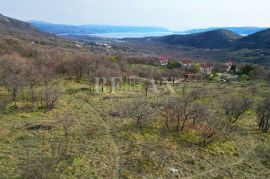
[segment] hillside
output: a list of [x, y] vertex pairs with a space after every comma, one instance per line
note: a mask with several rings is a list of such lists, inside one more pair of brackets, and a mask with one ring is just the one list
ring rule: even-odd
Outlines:
[[9, 49], [12, 53], [16, 47], [21, 46], [26, 46], [26, 47], [30, 44], [38, 44], [46, 47], [49, 46], [53, 46], [69, 48], [76, 48], [83, 47], [82, 43], [67, 39], [51, 34], [44, 32], [40, 31], [29, 23], [5, 16], [0, 14], [0, 53], [5, 50]]
[[129, 42], [144, 43], [150, 43], [148, 44], [155, 43], [161, 45], [173, 45], [197, 48], [206, 49], [260, 49], [262, 48], [268, 50], [270, 46], [270, 29], [264, 30], [248, 36], [241, 36], [231, 31], [226, 30], [222, 29], [220, 30], [214, 30], [205, 32], [183, 35], [171, 35], [159, 37], [150, 37], [134, 39], [128, 38], [130, 39], [124, 39]]
[[169, 32], [169, 30], [164, 28], [158, 27], [143, 27], [137, 26], [139, 27], [133, 26], [122, 26], [102, 25], [73, 25], [57, 24], [53, 24], [44, 22], [34, 21], [29, 21], [33, 26], [42, 31], [55, 34], [61, 35], [65, 34], [80, 35], [85, 35], [99, 33], [132, 33], [153, 32]]
[[182, 32], [188, 34], [194, 33], [198, 33], [210, 31], [215, 30], [221, 29], [225, 29], [241, 35], [250, 35], [266, 29], [268, 28], [252, 27], [210, 27], [212, 28], [200, 29], [193, 29]]
[[[237, 39], [241, 38], [241, 36], [237, 34], [227, 30], [215, 30], [207, 32], [199, 33], [184, 35], [172, 35], [160, 37], [152, 37], [139, 39], [142, 41], [160, 43], [172, 45], [178, 45], [194, 47], [199, 48], [207, 48], [211, 49], [222, 48], [226, 48], [232, 45], [233, 41], [237, 40]], [[125, 39], [130, 41], [134, 41], [134, 39]]]
[[239, 40], [240, 43], [250, 45], [248, 46], [255, 47], [268, 47], [269, 49], [270, 45], [270, 29], [269, 29], [262, 31], [243, 38]]
[[4, 16], [5, 15], [0, 14], [0, 31], [1, 35], [7, 35], [24, 36], [44, 36], [48, 37], [48, 34], [41, 32], [34, 27], [30, 24], [19, 20]]

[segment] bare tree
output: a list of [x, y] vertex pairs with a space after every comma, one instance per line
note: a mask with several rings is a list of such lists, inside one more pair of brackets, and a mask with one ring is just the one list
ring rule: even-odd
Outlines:
[[202, 140], [203, 138], [202, 144], [205, 145], [209, 144], [216, 140], [217, 139], [225, 139], [231, 136], [237, 131], [237, 128], [232, 124], [226, 121], [223, 121], [218, 118], [216, 114], [209, 112], [208, 115], [207, 115], [199, 120], [197, 120], [197, 125], [200, 125], [200, 129]]
[[75, 56], [74, 56], [71, 62], [72, 67], [74, 74], [75, 72], [76, 77], [76, 81], [79, 82], [80, 82], [81, 78], [83, 77], [85, 73], [85, 69], [87, 65], [86, 64], [86, 60], [87, 62], [86, 56], [82, 55], [84, 54], [79, 54]]
[[223, 103], [223, 108], [225, 112], [225, 114], [229, 121], [233, 123], [237, 122], [237, 121], [245, 112], [251, 108], [252, 104], [252, 100], [244, 96], [240, 97], [237, 97], [237, 96], [225, 101], [224, 105]]
[[204, 125], [202, 135], [201, 135], [203, 139], [203, 145], [206, 145], [212, 142], [216, 137], [218, 133], [218, 129], [217, 131], [219, 125], [216, 120], [215, 118], [209, 117], [204, 120], [202, 124]]
[[59, 94], [58, 90], [54, 87], [46, 87], [43, 92], [43, 99], [45, 103], [46, 107], [46, 108], [50, 110], [54, 108], [56, 101], [58, 100]]
[[249, 89], [249, 90], [253, 97], [255, 97], [257, 95], [258, 91], [258, 90], [257, 86], [253, 85], [255, 86], [251, 86]]
[[42, 80], [45, 85], [46, 86], [47, 86], [49, 82], [54, 76], [54, 67], [55, 63], [54, 63], [52, 58], [49, 54], [47, 51], [47, 53], [42, 51], [42, 52], [39, 53], [38, 58], [33, 61], [34, 68], [37, 70]]
[[35, 101], [35, 88], [40, 80], [40, 76], [39, 73], [32, 64], [33, 63], [28, 63], [25, 71], [25, 76], [26, 82], [29, 87], [29, 93], [33, 102]]
[[201, 99], [202, 98], [206, 98], [207, 94], [205, 90], [202, 88], [197, 88], [199, 89], [195, 89], [191, 91], [190, 95], [193, 99], [194, 100]]
[[145, 96], [148, 97], [148, 92], [150, 87], [155, 83], [154, 80], [149, 79], [145, 79], [143, 82], [143, 87], [145, 91]]
[[4, 81], [4, 84], [7, 88], [9, 92], [15, 107], [16, 107], [17, 97], [19, 90], [23, 88], [24, 84], [24, 78], [23, 78], [25, 66], [24, 67], [25, 62], [24, 59], [17, 56], [5, 56], [1, 61], [1, 65], [3, 65], [4, 71], [3, 77]]
[[64, 111], [66, 112], [60, 115], [62, 116], [59, 116], [60, 120], [59, 120], [62, 126], [65, 138], [68, 138], [70, 134], [71, 127], [73, 126], [76, 121], [76, 118], [72, 111], [72, 109], [68, 109]]
[[166, 101], [162, 101], [161, 103], [157, 103], [156, 106], [159, 110], [161, 115], [166, 118], [165, 119], [165, 125], [168, 130], [170, 129], [171, 123], [175, 122], [176, 124], [176, 131], [184, 130], [184, 129], [186, 125], [189, 121], [194, 125], [195, 125], [205, 118], [206, 118], [210, 115], [209, 112], [208, 107], [204, 105], [194, 101], [194, 99], [189, 95], [186, 96], [181, 98], [175, 98], [169, 99]]
[[193, 116], [195, 111], [194, 112], [193, 103], [193, 99], [192, 99], [188, 96], [186, 97], [181, 98], [177, 99], [174, 99], [172, 102], [172, 109], [174, 112], [174, 116], [177, 122], [176, 129], [178, 131], [183, 131], [189, 119], [192, 119]]
[[153, 80], [154, 72], [152, 68], [144, 68], [140, 69], [141, 71], [139, 72], [139, 76], [142, 78], [143, 82], [142, 82], [144, 90], [145, 90], [145, 95], [147, 98], [149, 89], [152, 85], [155, 85], [155, 81]]
[[151, 107], [148, 102], [144, 99], [137, 99], [135, 100], [129, 101], [124, 103], [123, 106], [120, 107], [122, 108], [121, 111], [122, 115], [128, 117], [133, 118], [131, 119], [135, 120], [135, 124], [136, 128], [141, 128], [143, 123], [144, 122], [145, 122], [152, 113], [152, 111]]
[[256, 110], [258, 123], [259, 127], [259, 129], [266, 133], [269, 131], [270, 127], [270, 97], [267, 97], [258, 105]]
[[209, 118], [210, 114], [208, 107], [199, 103], [195, 103], [193, 106], [192, 122], [193, 126], [194, 126], [202, 120]]
[[152, 161], [154, 165], [153, 164], [153, 169], [156, 171], [158, 176], [163, 173], [166, 166], [167, 165], [172, 154], [176, 149], [176, 147], [173, 142], [172, 142], [167, 138], [163, 138], [158, 141], [156, 141], [144, 142], [142, 150], [143, 158], [148, 161]]
[[161, 116], [165, 118], [165, 126], [167, 130], [170, 130], [170, 124], [173, 119], [174, 115], [174, 111], [172, 109], [172, 104], [173, 104], [171, 100], [170, 99], [166, 99], [161, 101], [156, 102], [154, 107], [158, 110]]

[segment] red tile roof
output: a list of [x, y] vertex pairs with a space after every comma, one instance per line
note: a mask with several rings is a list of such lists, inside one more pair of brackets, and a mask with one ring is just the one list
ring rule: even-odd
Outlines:
[[207, 69], [213, 67], [209, 64], [205, 63], [206, 64], [201, 64], [201, 67], [205, 69]]
[[191, 64], [193, 62], [190, 60], [181, 60], [180, 62], [184, 64]]

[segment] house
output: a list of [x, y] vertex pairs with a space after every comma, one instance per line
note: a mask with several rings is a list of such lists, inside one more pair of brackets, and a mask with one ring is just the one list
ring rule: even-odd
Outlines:
[[190, 68], [192, 65], [192, 61], [187, 59], [183, 59], [185, 60], [182, 60], [179, 62], [182, 68], [186, 69], [190, 69]]
[[160, 60], [160, 65], [163, 66], [167, 66], [168, 64], [168, 60]]
[[112, 48], [111, 44], [109, 43], [111, 42], [104, 42], [100, 41], [102, 42], [97, 42], [95, 43], [97, 46], [104, 47], [108, 49]]
[[203, 63], [205, 64], [201, 64], [200, 67], [200, 72], [203, 74], [208, 75], [206, 74], [211, 74], [212, 73], [212, 69], [213, 69], [212, 65], [211, 65], [207, 63]]
[[158, 56], [159, 64], [162, 66], [167, 66], [168, 64], [168, 60], [169, 62], [168, 57], [164, 56], [160, 56], [159, 58]]

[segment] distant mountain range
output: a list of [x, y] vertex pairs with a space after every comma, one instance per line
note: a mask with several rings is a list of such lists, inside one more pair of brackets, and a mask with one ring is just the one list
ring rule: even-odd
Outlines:
[[149, 43], [156, 43], [168, 45], [178, 45], [199, 48], [211, 49], [234, 48], [270, 48], [270, 29], [267, 29], [248, 36], [242, 36], [238, 34], [228, 30], [224, 29], [220, 29], [218, 30], [214, 30], [205, 32], [183, 35], [171, 35], [159, 37], [132, 38], [126, 38], [125, 40], [130, 42]]
[[37, 21], [29, 21], [32, 25], [42, 31], [59, 35], [68, 35], [66, 34], [75, 35], [87, 35], [101, 33], [136, 33], [157, 32], [171, 32], [168, 29], [160, 27], [152, 27], [132, 26], [122, 26], [102, 25], [80, 25], [76, 26], [76, 25], [55, 24]]
[[[226, 29], [215, 29], [210, 31], [181, 35], [170, 35], [158, 37], [130, 38], [122, 39], [120, 44], [124, 46], [137, 47], [139, 51], [158, 53], [168, 53], [169, 56], [174, 53], [178, 55], [179, 50], [181, 55], [184, 54], [193, 58], [198, 58], [216, 60], [224, 60], [233, 58], [237, 61], [249, 62], [253, 63], [270, 65], [269, 58], [270, 60], [270, 29], [266, 29], [247, 36], [243, 36]], [[54, 30], [42, 32], [42, 29], [28, 23], [4, 16], [0, 14], [0, 38], [15, 38], [17, 37], [25, 42], [30, 43], [66, 47], [74, 47], [73, 41], [58, 37], [53, 34], [45, 33], [46, 32], [54, 33]], [[92, 32], [108, 33], [113, 31], [116, 32], [131, 31], [135, 32], [139, 30], [135, 27], [126, 27], [112, 26], [112, 29], [106, 28], [109, 26], [99, 26], [98, 30]], [[86, 40], [91, 41], [92, 40], [89, 35], [78, 35], [74, 34], [71, 39], [82, 40]], [[154, 31], [167, 30], [162, 28], [140, 27], [140, 31]], [[58, 34], [61, 34], [68, 31], [59, 30]], [[75, 32], [81, 33], [81, 32], [78, 28]], [[94, 29], [91, 25], [89, 29]], [[96, 41], [101, 39], [96, 37]], [[86, 29], [87, 26], [81, 26]], [[219, 49], [217, 50], [208, 50], [210, 49]], [[42, 24], [36, 22], [34, 24]], [[118, 44], [120, 40], [116, 40]], [[62, 27], [64, 26], [60, 25], [58, 26]]]
[[245, 35], [243, 36], [253, 34], [263, 30], [265, 30], [268, 28], [260, 27], [210, 27], [212, 28], [200, 29], [195, 29], [184, 31], [181, 33], [189, 34], [196, 33], [200, 33], [210, 31], [216, 30], [223, 29], [231, 31], [240, 35]]
[[[248, 36], [242, 36], [234, 31], [243, 32], [254, 32], [260, 30], [260, 28], [235, 28], [231, 27], [232, 31], [225, 29], [209, 30], [209, 29], [204, 32], [196, 33], [192, 33], [197, 31], [195, 30], [189, 32], [192, 34], [182, 35], [170, 35], [158, 37], [150, 37], [130, 39], [124, 39], [131, 42], [155, 43], [174, 45], [179, 45], [192, 47], [199, 48], [216, 49], [225, 48], [270, 48], [270, 29], [265, 29], [261, 31], [252, 34]], [[0, 33], [3, 35], [7, 34], [12, 36], [13, 34], [25, 36], [31, 35], [53, 37], [41, 31], [52, 33], [57, 35], [62, 34], [75, 34], [107, 33], [140, 32], [152, 32], [171, 31], [165, 28], [155, 27], [140, 27], [120, 26], [84, 25], [80, 26], [51, 24], [42, 22], [32, 21], [31, 20], [31, 24], [18, 20], [4, 16], [0, 14]]]
[[33, 20], [28, 22], [38, 29], [42, 31], [59, 35], [88, 35], [92, 34], [109, 33], [140, 33], [163, 32], [170, 32], [173, 34], [189, 34], [198, 33], [216, 30], [223, 29], [231, 31], [240, 35], [249, 35], [264, 30], [268, 28], [254, 27], [214, 27], [203, 29], [193, 29], [185, 31], [177, 32], [165, 28], [159, 27], [154, 27], [132, 26], [123, 26], [101, 25], [73, 25], [59, 24], [55, 24]]

